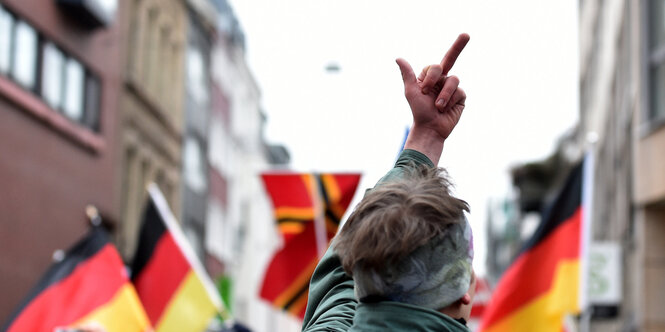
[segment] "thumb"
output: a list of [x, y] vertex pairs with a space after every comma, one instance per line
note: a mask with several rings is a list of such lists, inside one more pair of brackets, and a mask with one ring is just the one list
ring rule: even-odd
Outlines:
[[401, 58], [397, 58], [396, 62], [400, 69], [405, 87], [406, 88], [416, 83], [416, 78], [412, 68], [410, 64], [405, 60]]

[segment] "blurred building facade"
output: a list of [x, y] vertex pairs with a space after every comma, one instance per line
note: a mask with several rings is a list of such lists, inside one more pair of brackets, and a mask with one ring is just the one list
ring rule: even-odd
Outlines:
[[[0, 212], [0, 281], [0, 323], [5, 320], [46, 269], [55, 250], [68, 248], [89, 229], [84, 207], [93, 203], [99, 210], [125, 260], [130, 260], [135, 250], [142, 213], [147, 197], [146, 185], [153, 181], [159, 186], [211, 276], [215, 279], [235, 317], [255, 331], [299, 330], [300, 322], [274, 309], [258, 298], [263, 272], [280, 240], [273, 221], [272, 210], [259, 176], [262, 171], [288, 165], [289, 155], [285, 147], [268, 144], [263, 135], [266, 118], [260, 104], [261, 92], [246, 61], [244, 35], [237, 19], [226, 0], [189, 0], [67, 1], [67, 7], [57, 1], [0, 0], [0, 129], [3, 134], [0, 144]], [[96, 3], [98, 11], [88, 11], [89, 3]]]
[[188, 10], [187, 37], [185, 63], [185, 119], [182, 156], [183, 163], [182, 174], [183, 179], [182, 194], [182, 211], [180, 219], [187, 237], [200, 258], [204, 257], [205, 224], [209, 189], [209, 179], [207, 151], [211, 101], [211, 61], [210, 57], [214, 38], [216, 33], [216, 11], [210, 2], [203, 0], [187, 0], [187, 6]]
[[623, 250], [621, 261], [624, 271], [620, 277], [623, 282], [622, 298], [616, 312], [604, 318], [593, 317], [591, 324], [592, 331], [651, 331], [655, 326], [643, 318], [647, 310], [665, 310], [654, 308], [649, 309], [640, 302], [654, 293], [639, 288], [646, 263], [636, 245], [645, 238], [634, 230], [638, 222], [637, 208], [633, 189], [634, 156], [633, 149], [640, 141], [637, 132], [641, 107], [637, 92], [645, 87], [639, 82], [643, 74], [635, 68], [641, 63], [641, 34], [646, 33], [640, 22], [641, 12], [646, 9], [647, 2], [640, 3], [632, 1], [580, 1], [580, 118], [581, 144], [585, 144], [584, 139], [589, 137], [592, 143], [586, 143], [595, 157], [591, 242], [609, 242], [620, 245]]
[[184, 63], [187, 41], [187, 15], [186, 4], [181, 0], [131, 0], [121, 2], [119, 27], [127, 34], [125, 52], [121, 55], [126, 61], [122, 76], [120, 104], [117, 110], [120, 118], [119, 132], [120, 148], [116, 169], [120, 174], [122, 185], [118, 195], [122, 203], [120, 216], [122, 221], [117, 234], [119, 249], [126, 260], [134, 253], [141, 215], [147, 196], [147, 183], [154, 182], [160, 187], [176, 216], [180, 216], [181, 200], [181, 184], [182, 146], [184, 127]]
[[277, 167], [286, 167], [289, 162], [289, 153], [284, 147], [269, 144], [264, 137], [265, 115], [260, 105], [260, 89], [247, 63], [245, 52], [245, 37], [237, 18], [227, 0], [214, 0], [214, 4], [219, 14], [217, 22], [217, 36], [211, 53], [211, 99], [212, 109], [209, 120], [208, 148], [207, 152], [209, 163], [209, 192], [206, 222], [206, 238], [205, 245], [208, 270], [218, 283], [227, 282], [227, 293], [223, 294], [235, 317], [256, 332], [271, 331], [300, 331], [300, 321], [272, 308], [269, 304], [258, 297], [264, 271], [279, 243], [280, 238], [275, 227], [271, 204], [267, 197], [259, 176], [261, 172]]
[[501, 276], [510, 265], [523, 244], [523, 240], [521, 236], [521, 219], [514, 201], [507, 196], [505, 197], [495, 197], [488, 202], [487, 210], [486, 237], [487, 241], [486, 272], [486, 277], [489, 283], [493, 286], [497, 284]]
[[[563, 158], [570, 161], [581, 159], [582, 151], [591, 151], [595, 158], [592, 194], [592, 243], [607, 243], [619, 247], [619, 272], [610, 277], [620, 285], [619, 298], [613, 302], [593, 302], [589, 323], [580, 320], [581, 328], [588, 327], [593, 331], [665, 331], [665, 201], [665, 88], [665, 0], [640, 1], [618, 0], [579, 0], [580, 74], [580, 114], [578, 127], [571, 131], [568, 148], [558, 148], [571, 158]], [[555, 164], [551, 158], [544, 161], [518, 167], [513, 171], [513, 183], [519, 192], [517, 205], [522, 214], [546, 200], [561, 174], [565, 174], [566, 166], [550, 168]]]
[[665, 24], [665, 0], [640, 1], [580, 1], [580, 91], [581, 105], [580, 122], [582, 134], [598, 138], [592, 149], [596, 156], [595, 183], [593, 190], [593, 240], [619, 243], [622, 249], [622, 296], [617, 315], [611, 319], [597, 319], [592, 322], [592, 329], [600, 331], [618, 330], [665, 331], [665, 240], [665, 152]]
[[123, 35], [118, 27], [115, 1], [87, 1], [98, 7], [94, 12], [81, 1], [71, 1], [66, 5], [58, 1], [18, 0], [1, 0], [0, 5], [0, 147], [0, 293], [0, 321], [4, 321], [45, 271], [55, 250], [68, 247], [87, 232], [89, 224], [85, 216], [86, 204], [94, 204], [112, 225], [119, 220], [118, 180], [115, 170], [118, 118], [117, 114], [119, 89], [115, 82], [121, 81]]

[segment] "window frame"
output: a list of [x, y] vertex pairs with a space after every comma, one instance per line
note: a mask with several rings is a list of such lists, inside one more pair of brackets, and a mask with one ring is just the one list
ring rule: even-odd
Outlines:
[[[12, 40], [10, 54], [11, 52], [11, 59], [9, 69], [9, 77], [23, 88], [29, 91], [38, 92], [39, 81], [38, 76], [40, 76], [39, 68], [40, 48], [40, 34], [34, 27], [24, 20], [14, 16], [14, 20], [12, 28]], [[25, 57], [17, 57], [16, 54], [21, 51], [18, 47], [19, 43], [18, 39], [19, 25], [22, 25], [26, 27], [31, 31], [33, 40], [34, 56], [31, 60], [32, 62], [30, 71], [31, 77], [26, 79], [32, 80], [29, 82], [22, 82], [23, 78], [19, 74], [22, 69], [18, 67], [17, 63], [18, 59], [25, 59]], [[25, 62], [29, 60], [21, 60]]]
[[[206, 161], [207, 155], [205, 146], [201, 139], [196, 135], [189, 134], [184, 137], [183, 144], [183, 166], [184, 182], [187, 188], [193, 192], [200, 195], [204, 194], [209, 190], [208, 175], [208, 166]], [[193, 157], [196, 159], [189, 159], [189, 157]], [[197, 183], [200, 179], [201, 183]]]
[[[207, 61], [204, 51], [197, 43], [189, 43], [185, 53], [186, 57], [186, 67], [185, 71], [186, 75], [185, 79], [187, 84], [186, 91], [192, 101], [200, 108], [208, 108], [211, 102], [210, 80], [208, 74], [210, 65]], [[195, 64], [200, 65], [200, 68], [191, 66]], [[193, 62], [195, 59], [198, 63]], [[192, 70], [197, 69], [197, 71]]]
[[3, 71], [0, 67], [0, 75], [4, 75], [9, 77], [11, 70], [13, 62], [13, 57], [14, 41], [16, 18], [11, 12], [7, 10], [4, 6], [0, 5], [0, 9], [8, 16], [11, 21], [9, 23], [9, 28], [7, 56], [7, 68]]
[[[64, 78], [65, 74], [64, 66], [67, 61], [67, 56], [63, 50], [54, 43], [50, 41], [45, 41], [41, 46], [41, 55], [42, 53], [41, 61], [42, 65], [40, 91], [40, 95], [49, 106], [55, 110], [62, 111], [61, 109], [65, 99], [65, 87], [63, 83]], [[59, 64], [58, 75], [59, 93], [58, 100], [56, 104], [52, 104], [45, 92], [45, 72], [44, 67], [46, 59], [46, 48], [50, 45], [58, 54], [60, 63]]]
[[640, 34], [641, 46], [641, 80], [643, 88], [641, 94], [643, 108], [641, 112], [641, 120], [639, 126], [639, 132], [641, 137], [645, 137], [665, 126], [665, 110], [659, 112], [655, 109], [654, 100], [653, 81], [655, 73], [659, 66], [665, 66], [665, 43], [658, 48], [654, 48], [652, 44], [652, 18], [650, 14], [652, 1], [642, 2], [640, 17], [640, 27], [643, 33]]
[[[0, 78], [5, 78], [22, 90], [28, 92], [55, 113], [57, 113], [76, 125], [90, 130], [96, 134], [100, 134], [101, 128], [100, 124], [102, 100], [104, 92], [102, 80], [82, 61], [68, 52], [55, 41], [46, 37], [32, 24], [27, 20], [17, 15], [11, 10], [5, 6], [0, 4], [0, 9], [11, 18], [9, 35], [8, 66], [6, 71], [0, 71]], [[33, 31], [35, 39], [35, 57], [32, 72], [32, 86], [28, 86], [19, 80], [14, 73], [16, 72], [17, 28], [18, 24], [23, 24]], [[53, 105], [44, 92], [43, 81], [45, 77], [44, 63], [45, 57], [45, 47], [50, 44], [60, 53], [62, 60], [59, 79], [60, 89], [60, 105]], [[80, 98], [81, 116], [77, 119], [69, 115], [65, 108], [68, 94], [67, 79], [67, 65], [73, 61], [80, 67], [82, 75], [80, 90]], [[89, 91], [96, 90], [96, 96], [89, 95]]]
[[[85, 96], [86, 70], [82, 63], [75, 59], [70, 57], [66, 57], [64, 65], [64, 74], [62, 78], [63, 89], [62, 113], [74, 122], [81, 123], [85, 117]], [[70, 83], [70, 79], [76, 79], [79, 81], [77, 82]], [[71, 100], [72, 96], [76, 100]], [[79, 83], [74, 85], [69, 84]]]

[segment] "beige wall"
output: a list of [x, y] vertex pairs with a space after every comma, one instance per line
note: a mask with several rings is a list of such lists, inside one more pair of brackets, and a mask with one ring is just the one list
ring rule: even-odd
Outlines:
[[639, 270], [633, 272], [640, 276], [635, 288], [639, 295], [640, 308], [642, 309], [637, 318], [642, 331], [665, 331], [665, 242], [663, 238], [665, 234], [665, 206], [649, 206], [638, 210], [636, 214], [636, 232], [642, 240], [637, 244], [642, 254], [638, 264]]
[[123, 109], [126, 113], [122, 136], [123, 155], [121, 157], [123, 161], [122, 167], [123, 177], [122, 217], [124, 221], [119, 229], [118, 246], [124, 257], [130, 258], [135, 249], [141, 215], [147, 196], [146, 188], [148, 183], [153, 182], [157, 183], [163, 192], [176, 216], [178, 215], [180, 206], [180, 136], [168, 132], [158, 123], [150, 118], [149, 114], [137, 104], [133, 98], [126, 98], [122, 103]]
[[122, 222], [118, 234], [118, 247], [125, 258], [130, 258], [135, 249], [141, 215], [147, 196], [146, 185], [151, 182], [157, 183], [163, 192], [176, 216], [180, 214], [180, 199], [181, 149], [184, 115], [183, 86], [185, 41], [187, 25], [186, 8], [182, 0], [131, 0], [123, 13], [129, 27], [128, 32], [127, 65], [120, 104], [120, 163], [122, 186], [120, 197]]
[[184, 54], [186, 47], [187, 15], [186, 8], [182, 0], [133, 0], [130, 13], [129, 47], [127, 75], [127, 82], [139, 88], [150, 102], [154, 103], [168, 120], [172, 122], [174, 127], [181, 128], [183, 120], [183, 110]]
[[637, 141], [635, 152], [635, 172], [634, 176], [635, 182], [635, 201], [640, 205], [652, 203], [665, 200], [665, 128], [662, 128]]

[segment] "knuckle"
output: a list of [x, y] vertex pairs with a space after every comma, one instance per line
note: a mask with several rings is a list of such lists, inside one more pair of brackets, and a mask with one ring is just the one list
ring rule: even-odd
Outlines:
[[442, 98], [447, 101], [451, 99], [453, 94], [453, 92], [452, 91], [442, 90], [439, 96], [441, 98]]

